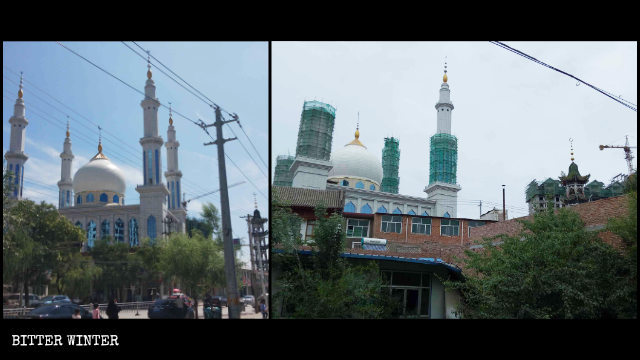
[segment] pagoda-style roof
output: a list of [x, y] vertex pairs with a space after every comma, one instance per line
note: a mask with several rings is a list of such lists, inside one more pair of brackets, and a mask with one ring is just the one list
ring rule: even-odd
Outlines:
[[580, 175], [577, 164], [573, 161], [569, 167], [569, 173], [565, 176], [560, 176], [559, 178], [563, 186], [567, 184], [572, 183], [586, 184], [589, 180], [590, 174], [584, 176]]

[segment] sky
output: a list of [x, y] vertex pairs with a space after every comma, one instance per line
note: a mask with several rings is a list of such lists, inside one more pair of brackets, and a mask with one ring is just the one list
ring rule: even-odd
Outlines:
[[[463, 188], [458, 193], [458, 218], [476, 218], [495, 207], [502, 209], [502, 185], [505, 184], [506, 206], [509, 218], [528, 215], [525, 193], [526, 186], [533, 180], [557, 179], [571, 164], [571, 138], [573, 143], [575, 161], [582, 175], [591, 174], [590, 181], [596, 179], [608, 185], [614, 176], [628, 172], [624, 151], [620, 149], [599, 150], [598, 145], [624, 145], [627, 134], [631, 146], [637, 146], [637, 113], [606, 96], [573, 79], [488, 42], [273, 42], [272, 47], [272, 104], [271, 173], [273, 177], [277, 155], [295, 155], [298, 126], [304, 100], [320, 100], [337, 108], [333, 137], [332, 152], [353, 140], [359, 111], [360, 141], [380, 160], [385, 137], [394, 136], [400, 140], [399, 194], [426, 197], [424, 190], [429, 178], [429, 139], [436, 131], [436, 109], [446, 59], [451, 98], [455, 108], [452, 113], [452, 132], [458, 139], [457, 183]], [[610, 93], [637, 104], [637, 42], [503, 42], [508, 45]], [[638, 149], [632, 149], [634, 158]]]
[[[68, 42], [61, 43], [120, 79], [115, 79], [55, 42], [3, 42], [3, 154], [9, 149], [10, 121], [19, 88], [20, 71], [24, 73], [24, 97], [27, 120], [25, 151], [29, 158], [25, 165], [23, 197], [39, 202], [43, 200], [58, 207], [58, 181], [67, 119], [69, 119], [73, 154], [73, 174], [96, 154], [99, 136], [98, 125], [102, 128], [103, 153], [124, 172], [126, 180], [125, 204], [139, 204], [139, 195], [134, 188], [142, 182], [142, 161], [140, 139], [143, 135], [142, 95], [123, 83], [124, 82], [143, 93], [147, 74], [147, 60], [133, 52], [145, 53], [132, 42]], [[233, 236], [248, 244], [246, 221], [240, 217], [254, 212], [254, 196], [263, 217], [268, 217], [268, 42], [136, 42], [142, 48], [226, 111], [237, 114], [246, 136], [235, 122], [224, 126], [224, 138], [238, 137], [237, 141], [225, 142], [225, 152], [238, 167], [226, 160], [228, 184], [244, 183], [228, 188]], [[215, 139], [215, 127], [208, 128], [213, 140], [201, 128], [176, 113], [197, 122], [199, 118], [209, 125], [215, 121], [213, 109], [158, 70], [155, 64], [175, 79], [180, 80], [151, 58], [157, 97], [161, 103], [174, 109], [173, 121], [179, 143], [178, 162], [182, 175], [182, 189], [188, 199], [219, 189], [216, 145], [203, 146]], [[220, 192], [188, 202], [188, 216], [200, 218], [202, 204], [210, 202], [220, 209]], [[159, 135], [166, 141], [169, 116], [169, 110], [161, 106], [158, 112]], [[249, 262], [248, 247], [242, 247], [241, 261]], [[166, 149], [162, 146], [162, 172], [166, 171]]]

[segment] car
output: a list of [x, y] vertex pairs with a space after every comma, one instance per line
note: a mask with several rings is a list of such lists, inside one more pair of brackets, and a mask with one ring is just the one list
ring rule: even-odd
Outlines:
[[29, 312], [25, 317], [33, 319], [71, 319], [76, 309], [80, 309], [80, 314], [82, 319], [92, 319], [92, 315], [89, 311], [78, 305], [69, 302], [69, 303], [52, 304], [48, 305], [43, 305]]
[[[25, 306], [24, 294], [16, 293], [12, 294], [8, 294], [3, 296], [3, 304], [7, 307], [18, 307]], [[29, 303], [28, 307], [32, 308], [34, 307], [38, 307], [41, 303], [40, 297], [34, 294], [29, 294]]]
[[255, 302], [255, 297], [252, 295], [244, 295], [241, 300], [245, 305], [249, 305], [254, 306]]
[[195, 318], [195, 313], [193, 307], [183, 302], [182, 308], [178, 307], [179, 296], [171, 296], [165, 299], [158, 299], [148, 308], [148, 318], [153, 319], [187, 318], [191, 319]]
[[72, 303], [71, 299], [68, 296], [64, 295], [50, 295], [40, 299], [41, 306], [42, 305], [60, 304], [67, 303]]
[[213, 296], [213, 299], [218, 299], [220, 302], [221, 306], [228, 306], [227, 301], [227, 297], [221, 296]]

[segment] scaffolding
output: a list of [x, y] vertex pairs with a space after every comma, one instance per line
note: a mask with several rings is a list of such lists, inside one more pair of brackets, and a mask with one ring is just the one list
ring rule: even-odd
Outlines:
[[296, 151], [296, 156], [301, 156], [328, 161], [330, 160], [331, 149], [332, 145], [332, 137], [335, 120], [335, 108], [328, 104], [316, 101], [305, 101], [302, 112], [298, 135]]
[[275, 170], [273, 185], [276, 186], [292, 186], [293, 174], [291, 174], [289, 170], [295, 159], [295, 156], [282, 155], [278, 155]]
[[452, 135], [444, 133], [439, 133], [432, 136], [430, 140], [430, 167], [429, 184], [436, 182], [441, 182], [455, 184], [457, 180], [456, 176], [457, 170], [457, 138]]
[[382, 160], [383, 176], [380, 191], [397, 194], [399, 190], [399, 178], [398, 173], [400, 156], [399, 143], [398, 139], [391, 137], [389, 138], [385, 138], [385, 144], [382, 153]]

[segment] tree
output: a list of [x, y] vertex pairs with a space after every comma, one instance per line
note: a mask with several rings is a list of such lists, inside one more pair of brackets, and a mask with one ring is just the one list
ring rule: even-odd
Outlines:
[[141, 270], [140, 264], [135, 257], [129, 250], [129, 245], [125, 243], [115, 242], [112, 237], [105, 237], [99, 240], [96, 240], [94, 246], [90, 249], [89, 253], [98, 267], [102, 269], [101, 274], [95, 284], [96, 289], [103, 289], [107, 290], [107, 296], [114, 297], [118, 289], [131, 285], [137, 279], [137, 275]]
[[220, 228], [220, 218], [218, 210], [213, 203], [208, 202], [203, 205], [201, 215], [205, 222], [211, 227], [213, 239], [221, 243]]
[[190, 236], [195, 236], [195, 232], [198, 231], [203, 237], [211, 239], [213, 232], [213, 226], [209, 224], [209, 223], [202, 219], [187, 217], [187, 225], [186, 223], [187, 234]]
[[[459, 289], [462, 294], [462, 315], [468, 318], [606, 318], [629, 317], [629, 303], [635, 303], [635, 293], [630, 291], [626, 281], [630, 275], [629, 261], [618, 251], [598, 238], [597, 233], [586, 231], [578, 214], [568, 209], [550, 209], [534, 214], [534, 221], [520, 221], [524, 228], [520, 234], [511, 237], [503, 235], [493, 239], [484, 239], [481, 252], [466, 251], [466, 278], [462, 281], [446, 281], [445, 286]], [[495, 242], [502, 239], [502, 243]]]
[[16, 202], [9, 210], [8, 221], [3, 234], [3, 278], [4, 282], [12, 281], [23, 284], [23, 291], [26, 297], [25, 305], [28, 306], [28, 286], [48, 283], [50, 273], [57, 273], [60, 266], [64, 265], [64, 259], [79, 251], [84, 235], [80, 229], [76, 227], [56, 210], [53, 205], [44, 203], [37, 204], [29, 200], [22, 200]]

